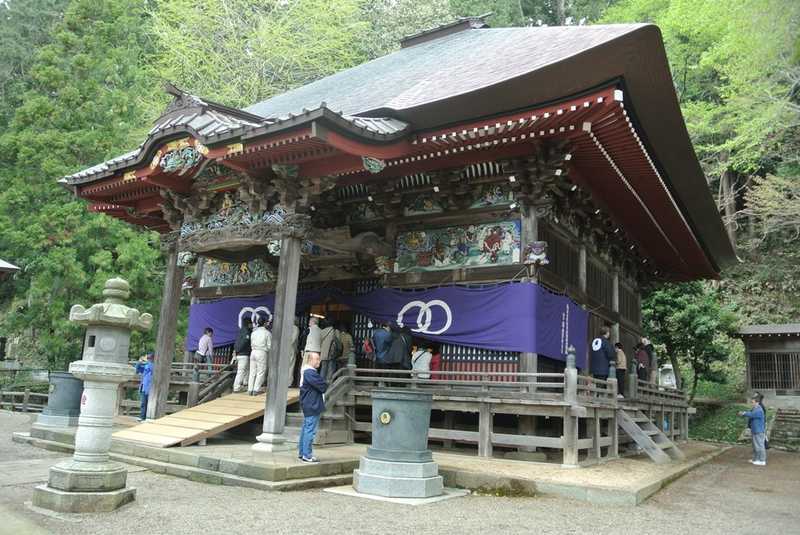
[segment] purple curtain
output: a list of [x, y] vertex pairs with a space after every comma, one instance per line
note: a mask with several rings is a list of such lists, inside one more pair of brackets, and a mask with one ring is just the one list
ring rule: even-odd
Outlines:
[[[393, 289], [379, 289], [363, 295], [352, 295], [334, 290], [307, 292], [298, 294], [298, 312], [328, 296], [377, 322], [384, 321], [409, 328], [415, 336], [435, 341], [495, 350], [532, 352], [563, 361], [569, 346], [575, 346], [579, 368], [585, 365], [588, 323], [588, 313], [567, 297], [554, 294], [534, 283], [505, 283], [479, 288], [448, 286], [416, 291]], [[273, 314], [274, 296], [270, 295], [258, 298], [226, 299], [191, 306], [187, 349], [195, 349], [203, 328], [210, 325], [214, 330], [214, 340], [217, 345], [232, 343], [238, 331], [239, 318], [255, 312], [268, 315]]]

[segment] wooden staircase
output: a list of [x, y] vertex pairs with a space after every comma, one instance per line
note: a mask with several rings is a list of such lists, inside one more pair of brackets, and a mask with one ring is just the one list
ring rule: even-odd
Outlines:
[[673, 460], [682, 460], [686, 456], [641, 410], [619, 409], [617, 413], [618, 426], [639, 445], [656, 464], [663, 464]]

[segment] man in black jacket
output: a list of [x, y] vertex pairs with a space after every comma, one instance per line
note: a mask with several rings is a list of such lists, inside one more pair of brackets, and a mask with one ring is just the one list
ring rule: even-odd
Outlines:
[[234, 345], [234, 357], [237, 362], [237, 371], [234, 382], [233, 388], [233, 392], [239, 392], [245, 390], [247, 379], [249, 362], [251, 350], [250, 336], [252, 329], [252, 322], [251, 318], [245, 318], [241, 327]]
[[616, 352], [610, 341], [610, 326], [603, 326], [600, 337], [596, 338], [592, 341], [591, 348], [592, 349], [590, 366], [593, 377], [597, 379], [608, 380], [608, 375], [610, 362], [615, 361], [616, 357]]

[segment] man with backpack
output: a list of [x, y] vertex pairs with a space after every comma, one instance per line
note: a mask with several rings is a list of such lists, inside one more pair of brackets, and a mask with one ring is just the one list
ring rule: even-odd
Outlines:
[[337, 360], [341, 355], [342, 351], [342, 344], [339, 337], [339, 333], [332, 323], [326, 321], [323, 325], [321, 332], [320, 353], [321, 363], [319, 373], [326, 382], [330, 382], [336, 370]]

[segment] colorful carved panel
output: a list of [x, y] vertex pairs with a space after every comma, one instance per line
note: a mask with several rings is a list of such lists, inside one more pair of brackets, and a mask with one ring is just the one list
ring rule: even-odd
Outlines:
[[273, 267], [261, 259], [256, 259], [243, 263], [232, 263], [224, 262], [210, 258], [206, 258], [203, 268], [201, 287], [228, 286], [232, 285], [262, 283], [274, 281], [277, 275]]
[[347, 216], [348, 222], [363, 222], [378, 219], [382, 217], [377, 210], [374, 204], [370, 202], [361, 202], [363, 203], [353, 204], [348, 207], [348, 212]]
[[499, 206], [508, 205], [514, 202], [514, 195], [510, 185], [506, 183], [500, 184], [484, 184], [475, 190], [475, 196], [470, 208], [482, 208], [492, 206]]
[[425, 193], [421, 193], [411, 197], [406, 197], [405, 201], [408, 203], [404, 209], [404, 214], [407, 216], [421, 215], [444, 212], [445, 208], [444, 200], [439, 198], [431, 194]]
[[397, 240], [397, 272], [429, 271], [510, 264], [520, 262], [520, 222], [516, 220], [482, 224], [456, 226], [420, 231], [412, 231], [399, 234]]

